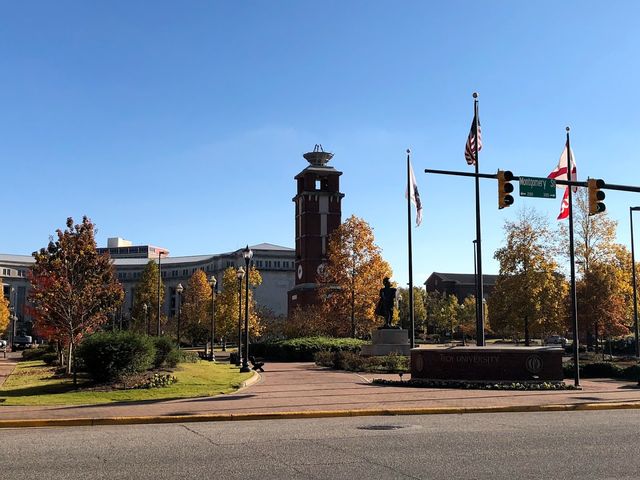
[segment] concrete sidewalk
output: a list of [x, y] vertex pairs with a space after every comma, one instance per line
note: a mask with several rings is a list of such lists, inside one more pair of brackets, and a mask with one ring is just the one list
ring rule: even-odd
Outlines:
[[[58, 406], [36, 407], [0, 406], [0, 426], [67, 424], [146, 423], [290, 417], [338, 416], [422, 413], [466, 413], [476, 411], [514, 411], [625, 408], [640, 408], [640, 389], [635, 388], [636, 383], [602, 379], [582, 380], [582, 390], [547, 391], [500, 391], [412, 388], [371, 385], [372, 378], [388, 378], [399, 379], [399, 375], [359, 374], [320, 368], [311, 363], [268, 363], [256, 383], [234, 394], [177, 400], [85, 406]], [[43, 419], [54, 420], [48, 423], [36, 422]]]

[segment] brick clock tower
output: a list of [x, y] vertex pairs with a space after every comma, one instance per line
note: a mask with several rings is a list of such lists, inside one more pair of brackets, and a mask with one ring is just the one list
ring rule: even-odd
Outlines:
[[303, 307], [317, 302], [317, 276], [321, 271], [326, 261], [328, 237], [341, 223], [341, 200], [345, 195], [339, 191], [339, 178], [342, 173], [327, 164], [334, 154], [328, 152], [324, 152], [321, 145], [316, 145], [313, 152], [308, 152], [302, 156], [311, 164], [295, 176], [297, 183], [297, 193], [293, 200], [295, 204], [295, 285], [288, 293], [288, 312], [290, 313], [297, 307]]

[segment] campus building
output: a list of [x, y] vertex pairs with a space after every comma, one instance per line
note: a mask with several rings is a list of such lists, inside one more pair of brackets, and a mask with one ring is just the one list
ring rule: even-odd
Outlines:
[[[475, 274], [465, 274], [433, 272], [424, 283], [426, 292], [437, 292], [444, 294], [455, 295], [461, 305], [465, 298], [471, 295], [475, 296], [476, 293]], [[483, 294], [485, 301], [490, 296], [495, 286], [498, 275], [489, 275], [485, 274], [483, 277]]]
[[[149, 245], [134, 245], [130, 242], [119, 238], [108, 239], [108, 246], [97, 250], [109, 253], [113, 261], [118, 279], [125, 291], [125, 299], [116, 321], [122, 320], [126, 324], [132, 309], [136, 286], [146, 265], [150, 261], [159, 262], [165, 292], [162, 312], [170, 318], [176, 316], [176, 286], [181, 283], [185, 288], [191, 275], [201, 268], [208, 276], [214, 275], [221, 281], [224, 270], [230, 267], [244, 266], [245, 262], [242, 253], [242, 248], [226, 253], [176, 257], [170, 257], [167, 249]], [[253, 264], [260, 271], [263, 282], [254, 289], [254, 298], [259, 307], [277, 316], [287, 315], [287, 292], [294, 287], [295, 249], [266, 243], [250, 246], [254, 253]], [[0, 278], [4, 295], [8, 300], [17, 319], [14, 329], [16, 334], [32, 334], [32, 320], [26, 308], [30, 286], [27, 277], [27, 273], [34, 260], [33, 256], [0, 254]]]

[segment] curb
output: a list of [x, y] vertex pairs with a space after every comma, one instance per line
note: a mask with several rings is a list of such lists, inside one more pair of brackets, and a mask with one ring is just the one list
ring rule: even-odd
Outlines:
[[[343, 417], [421, 415], [456, 414], [534, 412], [585, 411], [640, 409], [640, 402], [623, 402], [619, 403], [594, 403], [500, 406], [478, 407], [434, 407], [416, 408], [341, 410], [313, 411], [300, 411], [257, 413], [188, 415], [147, 416], [123, 417], [88, 418], [13, 420], [0, 420], [0, 428], [23, 428], [46, 427], [122, 425], [188, 423], [227, 421], [269, 420], [284, 419], [338, 418]], [[246, 382], [255, 378], [259, 379], [261, 375], [257, 374]]]

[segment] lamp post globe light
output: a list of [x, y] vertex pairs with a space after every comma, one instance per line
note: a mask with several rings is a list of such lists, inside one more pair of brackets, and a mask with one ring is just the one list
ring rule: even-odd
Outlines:
[[179, 283], [176, 288], [176, 291], [178, 300], [177, 311], [178, 315], [177, 328], [177, 339], [178, 349], [181, 345], [181, 316], [182, 294], [184, 289], [181, 283]]
[[149, 307], [147, 303], [143, 303], [142, 307], [145, 318], [146, 327], [146, 331], [147, 335], [150, 335], [150, 326], [148, 312], [149, 314]]
[[215, 276], [211, 275], [209, 283], [211, 287], [211, 351], [210, 360], [215, 361], [214, 347], [215, 341], [215, 305], [216, 287], [217, 281]]
[[245, 262], [246, 271], [245, 280], [245, 310], [244, 314], [245, 318], [244, 327], [244, 351], [242, 368], [239, 370], [242, 372], [249, 372], [251, 371], [248, 360], [249, 348], [249, 300], [248, 296], [249, 290], [249, 281], [250, 265], [253, 255], [253, 251], [247, 246], [243, 251], [243, 255]]
[[242, 319], [242, 279], [244, 278], [245, 272], [241, 265], [237, 270], [236, 274], [238, 281], [238, 303], [239, 307], [238, 322], [238, 329], [237, 346], [238, 346], [235, 365], [237, 366], [241, 366], [242, 338], [242, 333], [241, 329]]
[[157, 294], [158, 305], [157, 310], [157, 336], [160, 336], [161, 332], [161, 307], [162, 309], [161, 300], [161, 257], [163, 254], [166, 255], [166, 251], [160, 250], [158, 252], [158, 271]]

